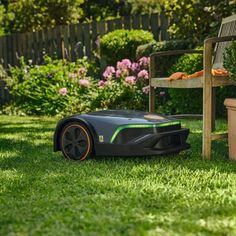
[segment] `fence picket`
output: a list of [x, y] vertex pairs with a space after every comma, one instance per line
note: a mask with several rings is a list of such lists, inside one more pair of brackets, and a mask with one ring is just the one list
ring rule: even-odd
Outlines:
[[83, 25], [79, 24], [77, 26], [77, 41], [76, 46], [77, 58], [80, 58], [84, 56], [83, 47], [83, 35], [82, 26]]
[[6, 41], [7, 43], [7, 36], [4, 36], [3, 39], [3, 48], [4, 52], [3, 50], [4, 60], [4, 67], [6, 68], [8, 65], [8, 56], [7, 45]]
[[107, 31], [110, 32], [114, 30], [114, 21], [112, 20], [108, 20], [107, 23]]
[[163, 11], [160, 15], [160, 19], [161, 23], [160, 26], [161, 24], [161, 36], [160, 40], [162, 41], [163, 40], [167, 40], [169, 39], [169, 35], [167, 29], [168, 31], [168, 23], [167, 19], [164, 14]]
[[33, 48], [33, 31], [32, 33], [28, 33], [28, 51], [27, 49], [28, 53], [28, 60], [33, 60], [34, 55]]
[[99, 38], [99, 36], [97, 30], [97, 22], [95, 21], [93, 21], [91, 25], [92, 35], [91, 34], [92, 46], [92, 51], [94, 52], [98, 50]]
[[83, 25], [83, 31], [84, 45], [85, 49], [84, 47], [84, 54], [90, 59], [91, 59], [91, 55], [92, 55], [91, 51], [91, 47], [90, 32], [90, 24], [88, 23], [84, 24]]
[[12, 64], [12, 48], [11, 50], [12, 37], [11, 36], [7, 36], [6, 39], [6, 45], [8, 57], [7, 60], [8, 58], [7, 62], [7, 65]]
[[48, 39], [47, 37], [48, 45], [48, 56], [49, 54], [52, 58], [53, 54], [53, 29], [49, 30], [46, 32], [48, 33], [47, 35]]
[[131, 17], [129, 16], [124, 17], [122, 18], [123, 20], [124, 29], [131, 29]]
[[55, 28], [55, 32], [56, 36], [55, 43], [57, 48], [56, 55], [58, 58], [62, 58], [62, 45], [61, 30], [61, 26], [59, 26]]
[[106, 34], [107, 30], [106, 28], [106, 24], [105, 21], [102, 21], [98, 22], [97, 26], [98, 24], [98, 32], [101, 37], [103, 35]]
[[140, 29], [140, 16], [138, 15], [136, 15], [132, 17], [132, 28], [135, 29]]
[[121, 29], [122, 27], [122, 19], [120, 18], [116, 19], [115, 18], [114, 23], [115, 29]]
[[43, 32], [42, 30], [38, 32], [38, 40], [39, 38], [38, 45], [38, 51], [39, 59], [38, 63], [40, 64], [43, 60], [44, 53], [43, 38]]
[[158, 16], [160, 16], [156, 13], [155, 13], [151, 15], [150, 24], [151, 28], [151, 32], [153, 33], [155, 40], [159, 41], [159, 32], [160, 34], [159, 20]]
[[18, 61], [19, 64], [19, 58], [23, 55], [22, 50], [22, 42], [21, 44], [22, 38], [22, 34], [17, 34], [17, 48], [16, 57]]
[[0, 63], [3, 64], [3, 46], [2, 48], [3, 43], [3, 39], [1, 37], [0, 39]]
[[70, 25], [69, 28], [70, 34], [70, 38], [68, 39], [70, 39], [69, 43], [71, 48], [71, 60], [74, 61], [76, 60], [75, 48], [76, 42], [76, 25], [74, 24], [72, 25]]
[[141, 16], [142, 29], [145, 30], [149, 30], [149, 26], [150, 24], [149, 19], [149, 15], [147, 14]]
[[37, 32], [33, 32], [32, 37], [33, 37], [32, 46], [33, 55], [32, 58], [32, 62], [33, 64], [37, 64], [37, 50], [38, 52], [37, 47], [37, 42], [38, 44], [37, 40], [38, 42], [37, 37]]

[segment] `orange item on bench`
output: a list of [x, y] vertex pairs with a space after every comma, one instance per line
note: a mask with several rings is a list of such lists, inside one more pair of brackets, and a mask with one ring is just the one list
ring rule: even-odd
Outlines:
[[215, 76], [229, 76], [229, 72], [224, 69], [212, 69], [212, 75]]
[[[192, 79], [203, 76], [203, 70], [199, 71], [198, 71], [190, 75], [187, 74], [183, 72], [176, 72], [171, 75], [168, 79], [169, 80], [181, 80]], [[212, 75], [215, 76], [229, 76], [229, 72], [224, 69], [212, 69]]]
[[179, 80], [183, 78], [183, 76], [187, 76], [187, 74], [183, 72], [176, 72], [174, 73], [167, 79], [172, 80]]
[[196, 78], [202, 76], [203, 76], [203, 69], [202, 71], [198, 71], [190, 75], [185, 76], [181, 79], [189, 79]]

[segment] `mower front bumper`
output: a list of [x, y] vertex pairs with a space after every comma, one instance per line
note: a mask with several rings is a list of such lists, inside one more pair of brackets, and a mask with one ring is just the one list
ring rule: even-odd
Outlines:
[[183, 150], [189, 149], [190, 145], [186, 141], [189, 133], [189, 129], [182, 129], [171, 131], [159, 133], [151, 134], [147, 134], [136, 138], [124, 144], [100, 143], [96, 143], [95, 155], [102, 156], [100, 155], [107, 156], [145, 156], [152, 155], [177, 154]]

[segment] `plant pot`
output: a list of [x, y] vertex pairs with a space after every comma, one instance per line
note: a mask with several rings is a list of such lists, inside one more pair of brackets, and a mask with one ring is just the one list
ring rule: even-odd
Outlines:
[[228, 111], [228, 135], [229, 153], [229, 158], [232, 160], [236, 160], [236, 99], [226, 99], [224, 102], [224, 104], [226, 107]]

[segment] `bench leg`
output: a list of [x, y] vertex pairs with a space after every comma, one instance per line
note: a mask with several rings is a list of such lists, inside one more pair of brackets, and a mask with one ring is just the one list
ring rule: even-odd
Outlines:
[[149, 100], [149, 112], [154, 112], [155, 110], [155, 91], [154, 87], [151, 87], [150, 85]]
[[203, 135], [202, 154], [204, 159], [208, 159], [208, 161], [211, 157], [211, 143], [212, 121], [212, 87], [209, 85], [205, 85], [203, 88]]
[[215, 131], [216, 127], [216, 88], [212, 88], [212, 131]]

